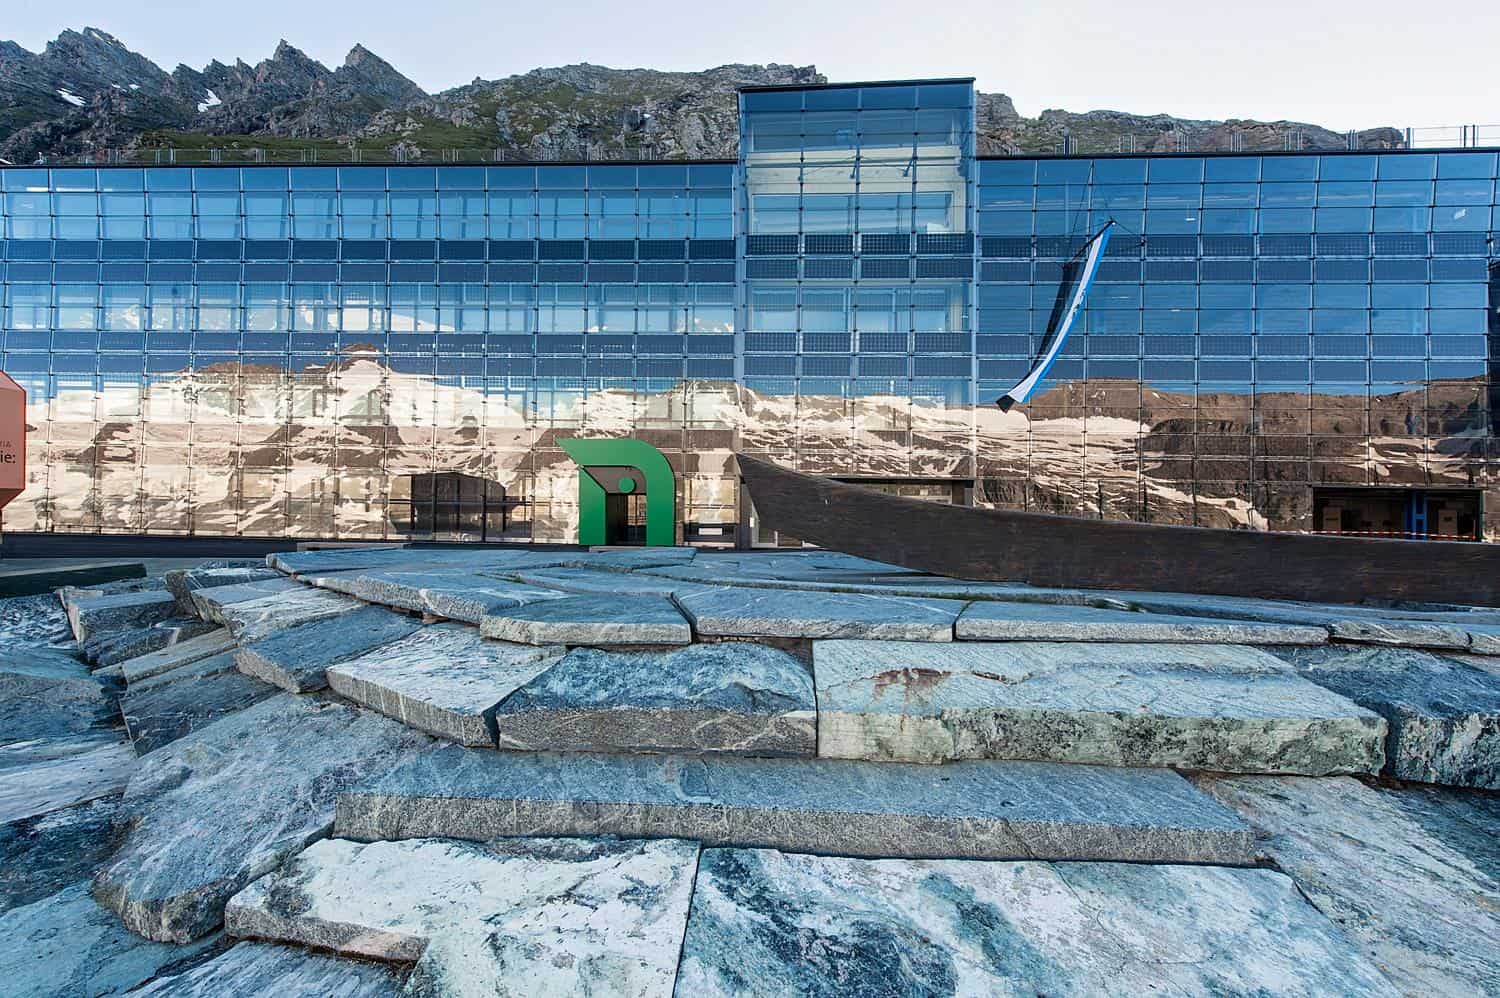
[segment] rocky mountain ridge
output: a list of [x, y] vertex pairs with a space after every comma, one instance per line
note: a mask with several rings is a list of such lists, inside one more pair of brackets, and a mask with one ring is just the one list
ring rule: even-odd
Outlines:
[[[331, 70], [283, 40], [267, 60], [229, 65], [216, 60], [197, 70], [181, 64], [169, 73], [104, 31], [64, 31], [38, 55], [11, 41], [0, 41], [0, 159], [13, 163], [139, 158], [159, 149], [176, 149], [201, 160], [210, 148], [233, 152], [318, 150], [324, 158], [438, 160], [444, 157], [521, 159], [734, 158], [737, 140], [735, 91], [741, 86], [827, 82], [814, 66], [730, 64], [692, 73], [609, 68], [585, 64], [540, 69], [496, 80], [481, 79], [431, 95], [363, 45], [354, 45], [341, 66]], [[1217, 151], [1285, 148], [1334, 149], [1348, 147], [1348, 136], [1298, 122], [1208, 121], [1110, 111], [1045, 110], [1036, 118], [1023, 117], [1004, 94], [981, 94], [977, 112], [980, 153]], [[1402, 135], [1390, 127], [1359, 132], [1355, 142], [1362, 148], [1399, 148]]]

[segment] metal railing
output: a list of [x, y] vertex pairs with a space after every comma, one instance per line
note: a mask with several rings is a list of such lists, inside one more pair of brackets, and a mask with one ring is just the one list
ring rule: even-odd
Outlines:
[[[1500, 125], [1457, 125], [1375, 129], [1337, 133], [1299, 128], [1242, 130], [1195, 135], [1180, 129], [1151, 133], [1132, 133], [1102, 137], [1063, 135], [1044, 144], [982, 143], [984, 156], [997, 156], [1145, 154], [1162, 155], [1222, 152], [1252, 152], [1500, 148]], [[281, 165], [427, 163], [510, 164], [553, 162], [659, 161], [669, 159], [656, 147], [587, 143], [581, 147], [540, 154], [508, 148], [422, 148], [403, 141], [384, 148], [353, 145], [279, 145], [274, 147], [238, 146], [189, 148], [163, 147], [94, 150], [75, 155], [41, 158], [34, 164], [155, 165], [265, 164]]]

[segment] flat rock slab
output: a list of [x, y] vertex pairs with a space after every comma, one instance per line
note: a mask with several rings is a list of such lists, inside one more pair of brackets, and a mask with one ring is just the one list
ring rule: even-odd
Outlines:
[[434, 570], [442, 568], [460, 568], [472, 570], [502, 569], [559, 565], [567, 558], [567, 552], [550, 553], [529, 549], [501, 549], [487, 548], [435, 549], [402, 548], [398, 549], [331, 550], [275, 554], [267, 557], [272, 566], [285, 573], [304, 576], [335, 572], [383, 570]]
[[116, 844], [114, 824], [118, 808], [118, 797], [110, 796], [49, 813], [0, 824], [0, 912], [38, 901], [80, 881], [88, 881], [108, 858]]
[[336, 996], [340, 998], [394, 998], [403, 992], [400, 973], [380, 965], [340, 959], [295, 948], [243, 941], [216, 957], [181, 972], [159, 977], [131, 993], [132, 998], [286, 998], [293, 996]]
[[678, 979], [679, 995], [831, 996], [858, 993], [901, 995], [1079, 995], [1210, 994], [1391, 995], [1397, 991], [1335, 925], [1302, 898], [1291, 878], [1271, 870], [1118, 864], [862, 859], [787, 854], [769, 850], [708, 849], [702, 854]]
[[342, 616], [365, 605], [349, 597], [308, 587], [300, 587], [296, 590], [227, 605], [220, 610], [223, 621], [241, 645], [253, 643], [278, 632], [307, 623]]
[[1469, 624], [1463, 625], [1470, 642], [1469, 649], [1473, 654], [1493, 656], [1500, 655], [1500, 624], [1490, 623], [1483, 624]]
[[98, 633], [130, 627], [148, 625], [174, 616], [177, 612], [176, 600], [167, 591], [153, 590], [99, 594], [91, 590], [64, 590], [62, 597], [74, 638], [81, 643]]
[[588, 594], [651, 595], [668, 597], [679, 591], [690, 591], [703, 588], [699, 583], [684, 582], [663, 577], [633, 572], [624, 572], [565, 567], [522, 571], [515, 576], [526, 584], [569, 593]]
[[129, 829], [123, 845], [94, 880], [95, 895], [137, 933], [157, 940], [183, 942], [209, 934], [221, 923], [224, 902], [238, 890], [330, 831], [337, 792], [358, 777], [389, 768], [402, 756], [427, 750], [431, 740], [390, 720], [346, 705], [283, 693], [223, 719], [142, 758], [121, 802]]
[[911, 642], [819, 641], [813, 644], [818, 693], [819, 754], [826, 757], [930, 762], [978, 758], [1029, 759], [1118, 766], [1158, 766], [1230, 772], [1283, 772], [1319, 775], [1334, 772], [1380, 772], [1387, 726], [1380, 716], [1304, 678], [1265, 651], [1241, 646], [1108, 643], [960, 643], [934, 645]]
[[0, 652], [0, 745], [61, 739], [98, 734], [99, 729], [113, 722], [113, 695], [117, 685], [90, 674], [86, 665], [59, 649], [12, 644]]
[[119, 664], [119, 674], [127, 684], [132, 684], [204, 659], [228, 652], [235, 648], [234, 638], [227, 629], [221, 627], [207, 633], [125, 661]]
[[351, 579], [341, 580], [342, 591], [368, 602], [424, 613], [477, 625], [485, 614], [562, 596], [559, 592], [462, 571], [433, 571], [429, 572], [398, 572], [360, 573]]
[[224, 609], [233, 604], [256, 600], [280, 593], [298, 591], [306, 587], [295, 580], [279, 577], [260, 581], [193, 590], [191, 598], [197, 612], [202, 619], [222, 624], [227, 622], [223, 615]]
[[1219, 621], [1203, 618], [1048, 604], [992, 601], [973, 602], [958, 618], [955, 634], [959, 640], [1028, 641], [1146, 642], [1283, 645], [1319, 645], [1328, 642], [1327, 628], [1248, 621]]
[[1254, 828], [1259, 852], [1296, 880], [1303, 893], [1350, 937], [1402, 992], [1409, 995], [1495, 995], [1500, 989], [1500, 874], [1500, 797], [1428, 787], [1372, 788], [1352, 778], [1199, 777], [1198, 786], [1243, 814]]
[[218, 667], [171, 682], [162, 683], [142, 691], [132, 691], [120, 699], [120, 709], [136, 753], [142, 755], [155, 751], [219, 720], [264, 700], [278, 692], [275, 687], [234, 670], [233, 655], [220, 655]]
[[42, 645], [70, 643], [74, 641], [66, 613], [58, 596], [50, 594], [0, 599], [0, 647], [10, 648], [20, 644]]
[[262, 581], [279, 578], [280, 573], [268, 567], [249, 564], [236, 567], [217, 567], [167, 571], [163, 577], [167, 589], [177, 601], [180, 613], [187, 615], [196, 615], [197, 609], [192, 595], [196, 590]]
[[137, 695], [187, 680], [207, 677], [235, 670], [234, 644], [229, 650], [177, 666], [172, 669], [149, 676], [138, 680], [127, 688], [127, 695]]
[[578, 648], [506, 698], [493, 715], [500, 748], [539, 751], [731, 753], [759, 756], [812, 756], [816, 748], [816, 711], [812, 678], [805, 666], [783, 651], [747, 643], [698, 644], [676, 651], [615, 653]]
[[638, 548], [592, 549], [585, 554], [565, 554], [562, 565], [608, 571], [633, 571], [638, 569], [685, 565], [694, 561], [698, 553], [695, 547], [651, 547]]
[[903, 598], [844, 593], [732, 588], [724, 587], [679, 595], [678, 602], [699, 634], [714, 636], [804, 638], [861, 638], [935, 642], [952, 641], [955, 623], [966, 604], [952, 600]]
[[138, 761], [128, 743], [116, 733], [110, 736], [87, 737], [52, 743], [16, 743], [0, 748], [0, 825], [50, 813], [121, 792], [134, 773]]
[[331, 665], [354, 658], [407, 636], [423, 627], [417, 619], [377, 607], [362, 607], [330, 619], [318, 620], [280, 631], [260, 641], [246, 645], [237, 651], [236, 662], [241, 672], [294, 693], [313, 691], [327, 687], [326, 669]]
[[503, 753], [447, 746], [352, 787], [339, 796], [337, 835], [360, 840], [444, 836], [484, 841], [497, 836], [545, 835], [699, 839], [709, 845], [763, 846], [799, 851], [853, 855], [984, 858], [1063, 858], [1244, 864], [1251, 858], [1248, 827], [1170, 771], [1105, 769], [1038, 763], [963, 762], [941, 769], [905, 764], [714, 756], [582, 755]]
[[415, 964], [409, 986], [415, 993], [437, 995], [514, 995], [609, 994], [671, 998], [698, 858], [698, 843], [671, 839], [650, 841], [519, 839], [483, 844], [428, 839], [364, 844], [340, 840], [321, 841], [236, 896], [226, 908], [226, 927], [231, 934], [291, 942], [372, 959]]
[[100, 907], [90, 896], [86, 879], [37, 902], [0, 914], [0, 979], [5, 982], [5, 993], [28, 998], [74, 998], [121, 994], [155, 976], [164, 967], [202, 951], [211, 942], [207, 940], [189, 948], [148, 941], [124, 929], [112, 913]]
[[327, 669], [328, 682], [337, 693], [414, 728], [466, 745], [495, 745], [494, 714], [497, 704], [559, 659], [565, 650], [559, 646], [542, 647], [484, 640], [474, 628], [458, 624], [429, 625], [401, 640]]
[[91, 661], [101, 666], [111, 666], [209, 633], [216, 628], [213, 623], [195, 618], [174, 617], [151, 625], [96, 633], [80, 645], [80, 651]]
[[403, 546], [383, 545], [376, 547], [342, 548], [308, 551], [276, 552], [266, 556], [267, 566], [284, 574], [297, 575], [313, 572], [343, 571], [370, 568], [412, 560], [416, 552]]
[[1500, 789], [1500, 673], [1417, 650], [1331, 647], [1323, 649], [1282, 649], [1276, 653], [1296, 667], [1302, 676], [1384, 716], [1390, 726], [1386, 772], [1398, 778], [1429, 783]]
[[484, 637], [513, 642], [541, 645], [686, 645], [692, 642], [692, 629], [670, 600], [661, 597], [641, 596], [626, 598], [600, 596], [573, 596], [539, 602], [485, 615], [479, 626]]
[[1133, 607], [1154, 612], [1327, 627], [1337, 641], [1411, 647], [1466, 648], [1470, 642], [1463, 616], [1439, 612], [1427, 613], [1366, 607], [1188, 594], [1111, 592], [1107, 595], [1125, 600]]
[[[47, 682], [70, 681], [90, 681], [92, 673], [89, 666], [74, 655], [60, 648], [14, 642], [9, 642], [0, 647], [0, 674], [25, 677]], [[92, 685], [99, 685], [96, 679]]]

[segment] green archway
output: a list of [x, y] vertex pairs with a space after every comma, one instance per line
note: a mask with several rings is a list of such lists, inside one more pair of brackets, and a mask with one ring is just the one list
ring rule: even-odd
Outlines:
[[[563, 450], [579, 465], [579, 543], [588, 546], [607, 544], [606, 497], [611, 493], [628, 494], [643, 490], [645, 505], [645, 542], [647, 546], [674, 546], [676, 542], [675, 477], [669, 463], [657, 449], [641, 441], [628, 438], [589, 439], [567, 438], [558, 441]], [[638, 475], [617, 475], [596, 477], [595, 469], [623, 469], [635, 469]]]

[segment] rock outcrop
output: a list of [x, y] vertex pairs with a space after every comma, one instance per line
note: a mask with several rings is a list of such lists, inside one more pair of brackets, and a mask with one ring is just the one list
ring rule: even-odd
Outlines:
[[[129, 154], [157, 148], [242, 150], [291, 144], [332, 152], [357, 149], [367, 157], [437, 160], [450, 148], [520, 160], [734, 158], [738, 144], [736, 92], [740, 86], [826, 82], [815, 66], [728, 64], [692, 73], [610, 68], [582, 63], [470, 83], [431, 95], [369, 49], [356, 43], [339, 67], [331, 70], [283, 39], [270, 57], [255, 64], [213, 61], [200, 69], [180, 65], [170, 74], [104, 31], [64, 31], [38, 55], [10, 41], [0, 41], [0, 157], [11, 162], [63, 161], [119, 151]], [[1026, 119], [1005, 94], [980, 94], [977, 112], [979, 153], [1048, 153], [1066, 150], [1159, 152], [1346, 148], [1349, 137], [1315, 125], [1289, 121], [1209, 121], [1101, 110], [1080, 113], [1051, 109]], [[1357, 133], [1359, 148], [1399, 148], [1403, 135], [1391, 127]]]

